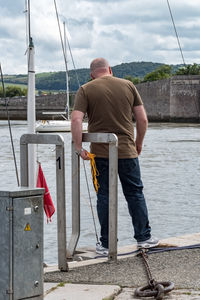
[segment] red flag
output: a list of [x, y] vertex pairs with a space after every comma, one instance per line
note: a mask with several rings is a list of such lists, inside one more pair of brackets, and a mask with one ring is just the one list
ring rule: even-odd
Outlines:
[[45, 190], [44, 196], [44, 200], [43, 204], [45, 213], [46, 213], [47, 219], [47, 224], [50, 219], [51, 222], [51, 217], [54, 213], [55, 212], [55, 208], [52, 200], [51, 197], [46, 181], [41, 167], [41, 165], [39, 162], [39, 167], [37, 180], [37, 184], [36, 186], [40, 188], [44, 188]]

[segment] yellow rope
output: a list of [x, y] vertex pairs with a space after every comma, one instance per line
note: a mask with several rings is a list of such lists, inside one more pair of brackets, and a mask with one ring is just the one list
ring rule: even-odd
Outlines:
[[92, 178], [94, 186], [96, 193], [98, 193], [99, 185], [97, 180], [97, 176], [99, 176], [99, 173], [96, 166], [95, 159], [94, 159], [96, 155], [88, 152], [88, 156], [90, 159], [91, 170], [92, 174]]

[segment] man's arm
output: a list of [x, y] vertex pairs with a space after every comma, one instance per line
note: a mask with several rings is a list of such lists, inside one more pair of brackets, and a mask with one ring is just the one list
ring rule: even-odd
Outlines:
[[82, 146], [82, 120], [83, 122], [84, 113], [80, 111], [76, 110], [74, 110], [71, 115], [71, 125], [72, 139], [75, 145], [75, 149], [80, 152], [80, 155], [84, 160], [89, 159], [88, 154], [87, 156], [87, 151], [83, 149], [81, 152]]
[[143, 105], [133, 106], [133, 113], [135, 118], [136, 124], [136, 147], [138, 154], [139, 156], [142, 150], [142, 147], [143, 141], [148, 125], [148, 121], [146, 113]]

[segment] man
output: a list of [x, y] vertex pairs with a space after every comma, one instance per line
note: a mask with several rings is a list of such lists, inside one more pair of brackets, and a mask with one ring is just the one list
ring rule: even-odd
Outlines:
[[[143, 247], [147, 248], [157, 246], [159, 242], [157, 239], [151, 237], [151, 227], [149, 226], [148, 215], [145, 199], [142, 191], [143, 185], [140, 176], [140, 170], [138, 158], [142, 150], [143, 141], [148, 123], [147, 117], [139, 94], [134, 85], [128, 80], [113, 77], [111, 68], [108, 63], [104, 58], [97, 58], [92, 61], [90, 68], [92, 81], [85, 84], [79, 89], [76, 95], [74, 109], [71, 116], [71, 124], [72, 136], [77, 152], [84, 160], [89, 159], [86, 150], [82, 148], [82, 121], [86, 112], [88, 116], [88, 132], [106, 132], [115, 133], [118, 137], [118, 171], [123, 190], [124, 195], [127, 201], [130, 215], [131, 216], [134, 229], [134, 236], [137, 241], [138, 247]], [[100, 239], [101, 243], [96, 245], [96, 252], [104, 255], [108, 255], [108, 207], [109, 203], [108, 194], [109, 179], [108, 171], [109, 167], [108, 156], [108, 144], [91, 143], [91, 152], [97, 155], [95, 159], [97, 168], [99, 172], [98, 181], [100, 187], [97, 194], [97, 211], [99, 220], [101, 227], [101, 235]], [[136, 139], [134, 139], [134, 131], [132, 119], [133, 114], [136, 122]]]

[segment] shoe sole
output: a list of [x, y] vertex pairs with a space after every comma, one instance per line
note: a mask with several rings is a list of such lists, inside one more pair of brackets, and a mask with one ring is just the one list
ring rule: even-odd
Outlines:
[[103, 253], [99, 251], [96, 251], [96, 253], [101, 255], [104, 256], [108, 256], [108, 253]]
[[143, 248], [147, 249], [157, 247], [159, 244], [159, 242], [155, 244], [150, 245], [152, 244], [137, 245], [138, 249]]

